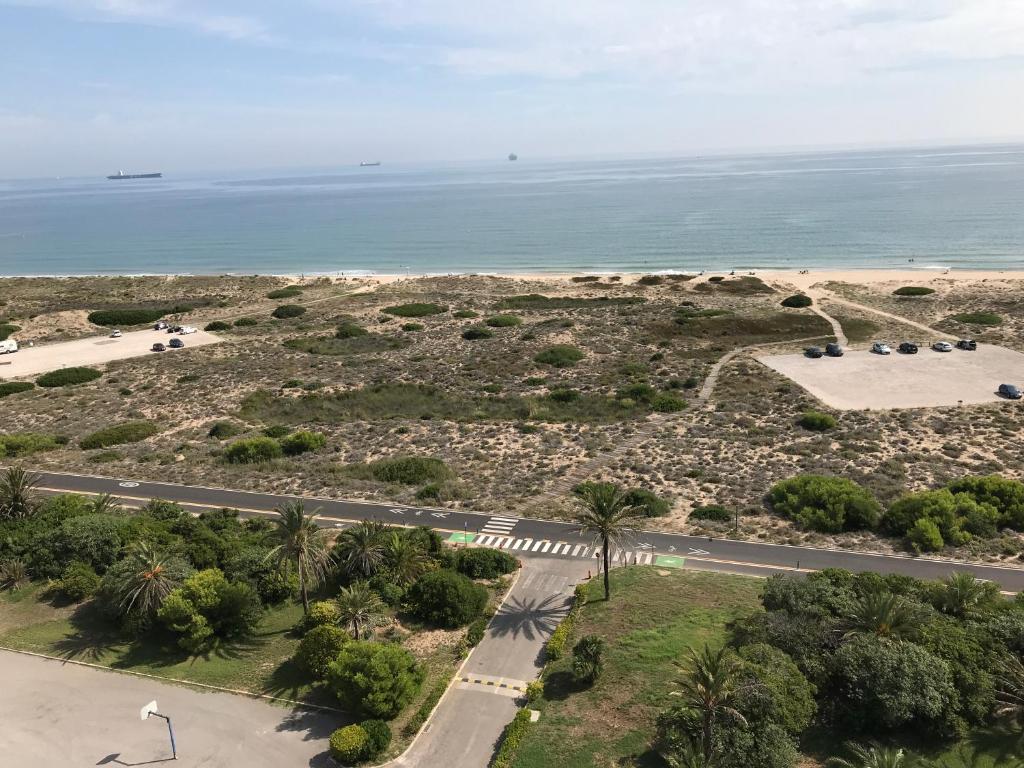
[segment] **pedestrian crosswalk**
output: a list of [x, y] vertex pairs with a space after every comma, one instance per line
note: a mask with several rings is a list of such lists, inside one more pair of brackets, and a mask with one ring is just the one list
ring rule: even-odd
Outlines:
[[493, 516], [488, 521], [479, 531], [483, 534], [509, 534], [518, 521], [518, 519], [498, 516]]
[[[585, 544], [546, 540], [536, 540], [505, 535], [483, 534], [471, 536], [468, 543], [491, 548], [505, 549], [512, 552], [551, 555], [584, 559], [591, 558], [596, 559], [600, 557], [600, 548]], [[610, 561], [616, 565], [629, 564], [648, 565], [654, 562], [654, 555], [651, 551], [617, 548], [608, 554]]]

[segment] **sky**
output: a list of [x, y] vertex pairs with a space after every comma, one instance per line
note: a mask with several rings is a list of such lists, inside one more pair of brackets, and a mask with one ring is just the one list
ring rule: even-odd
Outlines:
[[87, 175], [123, 169], [176, 171], [332, 167], [378, 159], [386, 163], [432, 163], [501, 158], [513, 150], [523, 158], [618, 156], [850, 146], [970, 143], [1024, 139], [1024, 0], [278, 0], [0, 0], [0, 178]]

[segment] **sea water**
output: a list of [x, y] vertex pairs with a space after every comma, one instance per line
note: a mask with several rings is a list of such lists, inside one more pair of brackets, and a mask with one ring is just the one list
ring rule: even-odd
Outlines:
[[295, 273], [394, 273], [680, 271], [773, 268], [1024, 268], [1024, 145], [591, 161], [506, 161], [430, 167], [384, 164], [379, 167], [255, 173], [179, 174], [168, 168], [159, 180], [74, 179], [0, 182], [0, 275]]

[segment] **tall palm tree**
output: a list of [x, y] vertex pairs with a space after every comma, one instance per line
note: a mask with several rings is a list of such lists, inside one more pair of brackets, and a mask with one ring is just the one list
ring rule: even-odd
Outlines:
[[1006, 721], [1012, 726], [1018, 730], [1024, 731], [1024, 663], [1018, 656], [1007, 656], [1001, 664], [1001, 668], [997, 676], [997, 686], [995, 714]]
[[351, 576], [363, 577], [367, 578], [374, 575], [384, 562], [385, 552], [385, 537], [388, 527], [376, 521], [364, 521], [342, 532], [335, 547], [335, 552], [343, 571]]
[[962, 572], [956, 572], [943, 581], [943, 589], [941, 595], [941, 608], [946, 613], [962, 618], [975, 614], [981, 608], [997, 599], [999, 594], [998, 588], [994, 583], [981, 580], [968, 573]]
[[404, 586], [408, 586], [428, 569], [430, 561], [419, 540], [409, 535], [405, 529], [401, 531], [393, 531], [386, 541], [384, 548], [384, 558], [390, 572], [396, 581]]
[[379, 597], [369, 586], [366, 582], [355, 582], [347, 587], [341, 588], [337, 601], [341, 621], [344, 625], [352, 627], [353, 639], [359, 639], [365, 626], [374, 622], [383, 612], [383, 604]]
[[629, 503], [627, 493], [614, 483], [586, 483], [579, 489], [577, 501], [579, 508], [576, 518], [581, 533], [593, 535], [601, 547], [603, 560], [605, 600], [610, 600], [609, 557], [609, 548], [629, 534], [629, 522], [639, 514], [639, 508]]
[[41, 480], [41, 476], [18, 467], [11, 467], [4, 471], [0, 478], [0, 519], [20, 519], [28, 517], [34, 512], [36, 503], [34, 490]]
[[731, 704], [737, 694], [750, 688], [752, 684], [743, 682], [741, 675], [742, 664], [726, 647], [714, 651], [706, 644], [700, 652], [690, 648], [687, 653], [684, 676], [678, 681], [681, 689], [672, 693], [683, 698], [684, 705], [696, 711], [701, 719], [701, 736], [700, 753], [710, 759], [713, 755], [715, 726], [720, 716], [730, 716], [745, 726], [746, 720]]
[[906, 755], [902, 749], [881, 746], [874, 742], [865, 745], [849, 742], [844, 746], [851, 755], [850, 759], [836, 757], [830, 758], [826, 761], [827, 768], [902, 768], [906, 763]]
[[267, 558], [276, 558], [279, 568], [286, 569], [294, 565], [297, 572], [304, 613], [308, 613], [309, 608], [308, 589], [321, 583], [327, 577], [334, 560], [328, 549], [324, 532], [316, 522], [319, 510], [308, 514], [302, 502], [297, 500], [284, 503], [275, 510], [278, 516], [274, 520], [274, 534], [279, 543], [268, 553]]
[[884, 590], [869, 593], [855, 602], [851, 611], [843, 620], [842, 625], [846, 630], [847, 637], [860, 633], [874, 634], [880, 637], [896, 639], [910, 639], [917, 634], [919, 625], [917, 612], [913, 606], [901, 597]]
[[167, 596], [181, 584], [190, 568], [180, 558], [172, 557], [160, 552], [148, 543], [143, 541], [136, 544], [129, 552], [127, 558], [132, 564], [121, 573], [115, 587], [123, 615], [134, 613], [151, 619], [162, 605]]

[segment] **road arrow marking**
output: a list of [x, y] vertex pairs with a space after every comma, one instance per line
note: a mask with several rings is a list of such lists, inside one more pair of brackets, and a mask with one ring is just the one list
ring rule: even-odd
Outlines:
[[701, 549], [690, 548], [689, 555], [694, 556], [705, 555], [709, 555], [711, 552]]

